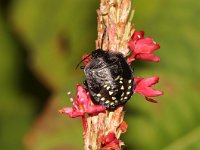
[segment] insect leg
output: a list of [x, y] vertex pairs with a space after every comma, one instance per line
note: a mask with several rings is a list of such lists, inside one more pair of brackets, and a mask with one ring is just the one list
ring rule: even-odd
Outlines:
[[83, 83], [86, 87], [87, 89], [88, 87], [88, 85], [86, 80], [84, 80]]
[[80, 69], [84, 69], [86, 67], [84, 66], [80, 66]]

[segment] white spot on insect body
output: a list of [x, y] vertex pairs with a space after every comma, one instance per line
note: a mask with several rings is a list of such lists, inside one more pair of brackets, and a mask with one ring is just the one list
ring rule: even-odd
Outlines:
[[111, 102], [110, 105], [114, 105], [114, 102]]
[[113, 80], [117, 81], [120, 77], [121, 76], [118, 76]]
[[113, 93], [113, 91], [109, 91], [109, 95], [112, 95]]
[[129, 98], [128, 97], [124, 97], [125, 100]]
[[123, 83], [120, 79], [119, 83], [123, 84]]
[[125, 96], [124, 95], [124, 92], [122, 92], [121, 97]]
[[116, 97], [112, 97], [112, 100], [116, 100]]
[[107, 86], [106, 89], [109, 90], [110, 88], [110, 86]]
[[130, 91], [127, 91], [126, 94], [129, 95], [130, 93]]
[[128, 80], [128, 83], [131, 83], [132, 81], [133, 80]]
[[107, 104], [111, 101], [108, 100], [107, 99], [105, 103]]
[[128, 86], [128, 89], [131, 89], [131, 86]]
[[106, 84], [107, 86], [113, 83], [111, 82], [113, 81], [107, 80], [103, 83]]
[[121, 80], [123, 80], [122, 76], [120, 79]]
[[124, 86], [122, 84], [121, 89], [122, 90], [124, 90]]
[[99, 93], [98, 92], [97, 97], [101, 97], [101, 94]]
[[99, 100], [104, 101], [105, 101], [105, 98], [103, 97]]

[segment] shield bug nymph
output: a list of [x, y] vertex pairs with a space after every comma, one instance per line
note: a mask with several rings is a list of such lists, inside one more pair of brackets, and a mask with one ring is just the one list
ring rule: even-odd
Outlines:
[[124, 105], [131, 97], [133, 93], [134, 85], [133, 72], [132, 68], [128, 65], [126, 60], [121, 53], [114, 53], [109, 51], [105, 51], [101, 49], [99, 49], [92, 51], [91, 58], [91, 59], [88, 64], [84, 67], [84, 71], [86, 78], [85, 84], [89, 91], [95, 103], [98, 104], [104, 105], [106, 108], [110, 109], [114, 109], [118, 106], [120, 105]]

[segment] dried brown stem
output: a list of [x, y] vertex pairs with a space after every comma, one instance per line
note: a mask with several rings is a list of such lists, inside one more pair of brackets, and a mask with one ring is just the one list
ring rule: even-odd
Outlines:
[[[101, 0], [100, 8], [97, 10], [98, 18], [98, 36], [96, 42], [96, 49], [101, 48], [106, 51], [111, 51], [115, 53], [121, 53], [125, 56], [127, 56], [129, 52], [128, 44], [127, 44], [131, 36], [135, 30], [131, 24], [130, 20], [132, 19], [134, 11], [130, 13], [131, 9], [131, 0]], [[84, 135], [84, 145], [85, 143], [84, 150], [97, 150], [102, 149], [101, 145], [101, 141], [102, 137], [106, 135], [112, 131], [119, 140], [121, 133], [125, 132], [122, 126], [124, 117], [123, 107], [122, 106], [113, 111], [106, 111], [106, 113], [100, 113], [95, 116], [91, 116], [87, 117], [87, 131]], [[123, 146], [123, 142], [120, 142], [120, 148], [122, 144]]]
[[[97, 27], [98, 32], [98, 36], [96, 42], [96, 49], [101, 48], [101, 43], [103, 40], [103, 45], [102, 49], [112, 51], [114, 52], [118, 52], [122, 53], [126, 57], [129, 51], [127, 44], [130, 39], [130, 38], [134, 31], [135, 30], [131, 24], [130, 20], [132, 19], [134, 12], [135, 11], [131, 11], [131, 1], [129, 0], [101, 0], [100, 8], [97, 10], [98, 18], [98, 29]], [[105, 36], [102, 41], [103, 34], [106, 29], [106, 33]]]

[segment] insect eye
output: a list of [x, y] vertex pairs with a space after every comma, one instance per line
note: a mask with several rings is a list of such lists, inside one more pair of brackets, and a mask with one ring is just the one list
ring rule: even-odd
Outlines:
[[117, 60], [117, 58], [113, 57], [109, 58], [108, 60], [113, 62]]
[[108, 59], [107, 57], [105, 61], [109, 64], [112, 64], [117, 62], [118, 60], [118, 58], [116, 57], [109, 57]]

